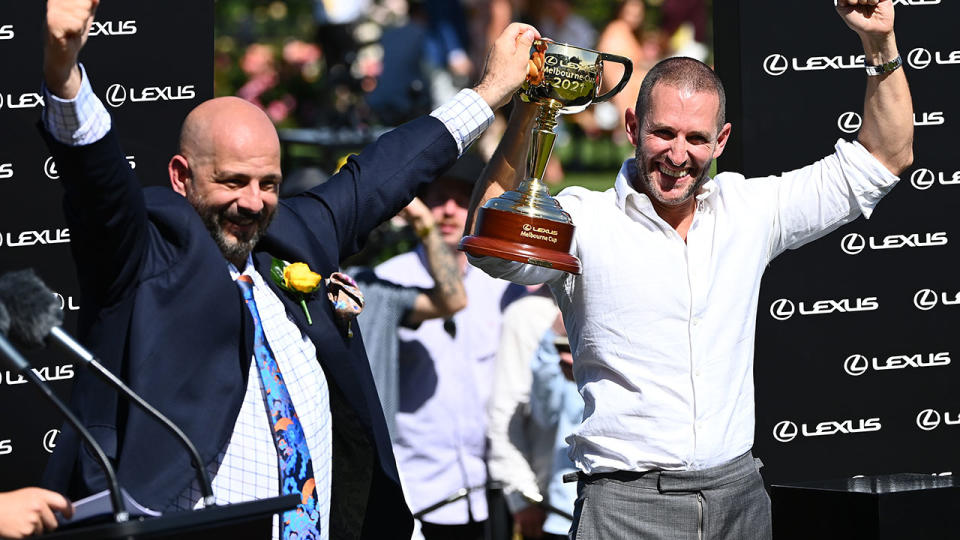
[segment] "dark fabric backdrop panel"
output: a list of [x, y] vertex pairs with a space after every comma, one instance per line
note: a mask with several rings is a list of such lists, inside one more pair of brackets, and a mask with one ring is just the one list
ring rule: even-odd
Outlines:
[[[915, 104], [915, 162], [892, 192], [879, 205], [870, 221], [862, 218], [817, 241], [777, 258], [765, 273], [758, 310], [755, 375], [757, 412], [755, 454], [764, 460], [767, 482], [818, 479], [901, 472], [940, 474], [960, 469], [960, 334], [960, 277], [954, 266], [960, 262], [960, 175], [953, 124], [960, 122], [960, 50], [952, 24], [960, 15], [960, 3], [936, 0], [895, 0], [897, 38]], [[831, 152], [837, 138], [855, 139], [860, 125], [866, 79], [859, 38], [840, 20], [829, 2], [776, 3], [726, 0], [715, 3], [717, 70], [730, 92], [729, 118], [733, 124], [732, 143], [719, 162], [719, 169], [741, 171], [749, 177], [775, 174], [803, 166]]]
[[[166, 163], [175, 150], [181, 121], [189, 110], [213, 94], [213, 1], [188, 0], [140, 0], [136, 2], [105, 2], [100, 5], [91, 37], [81, 56], [96, 93], [105, 101], [129, 158], [145, 184], [166, 184]], [[0, 56], [3, 60], [3, 77], [0, 83], [0, 211], [0, 273], [32, 267], [61, 298], [65, 314], [65, 330], [73, 332], [81, 305], [69, 244], [69, 234], [61, 208], [62, 193], [56, 169], [37, 131], [41, 108], [43, 2], [4, 2], [0, 8]], [[63, 417], [20, 377], [3, 364], [0, 373], [0, 491], [37, 483], [54, 444]], [[80, 366], [57, 348], [23, 352], [61, 398], [68, 400], [71, 382]]]

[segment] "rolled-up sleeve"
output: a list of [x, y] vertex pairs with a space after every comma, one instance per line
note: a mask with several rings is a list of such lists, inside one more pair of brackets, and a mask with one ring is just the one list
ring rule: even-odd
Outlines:
[[[760, 179], [754, 194], [762, 197], [771, 196], [776, 198], [771, 253], [774, 256], [786, 249], [794, 249], [826, 234], [862, 215], [868, 219], [882, 197], [886, 195], [899, 180], [867, 151], [860, 143], [838, 140], [833, 153], [808, 166], [785, 173], [780, 177]], [[761, 189], [765, 185], [772, 190]], [[760, 200], [760, 209], [765, 201]]]

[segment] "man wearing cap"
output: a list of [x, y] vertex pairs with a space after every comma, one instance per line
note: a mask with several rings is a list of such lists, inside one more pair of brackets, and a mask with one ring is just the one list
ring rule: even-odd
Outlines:
[[[462, 488], [476, 488], [465, 497], [422, 516], [422, 532], [427, 540], [438, 538], [483, 539], [483, 523], [487, 518], [485, 449], [486, 407], [491, 388], [493, 361], [499, 337], [502, 298], [508, 282], [494, 279], [467, 265], [464, 254], [455, 250], [466, 222], [468, 204], [474, 181], [481, 173], [482, 163], [465, 155], [454, 169], [425, 187], [419, 195], [432, 212], [436, 228], [449, 250], [456, 254], [457, 271], [462, 273], [468, 306], [450, 318], [425, 321], [416, 328], [400, 328], [398, 334], [400, 345], [399, 407], [395, 418], [396, 428], [394, 448], [402, 480], [411, 508], [415, 514]], [[433, 285], [421, 247], [391, 259], [376, 268], [378, 277], [403, 285], [430, 289]]]

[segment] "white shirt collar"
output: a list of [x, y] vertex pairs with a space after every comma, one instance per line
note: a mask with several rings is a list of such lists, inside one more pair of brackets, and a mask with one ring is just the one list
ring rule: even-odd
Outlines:
[[[635, 171], [635, 158], [628, 158], [622, 165], [615, 182], [614, 187], [618, 208], [626, 212], [628, 201], [633, 200], [634, 208], [644, 214], [656, 213], [648, 196], [637, 191], [633, 186], [631, 180]], [[696, 200], [705, 202], [717, 192], [718, 186], [714, 179], [709, 178], [696, 195]]]
[[236, 281], [237, 278], [242, 275], [247, 275], [252, 277], [256, 274], [252, 259], [252, 254], [249, 254], [245, 262], [243, 270], [239, 271], [235, 265], [231, 262], [227, 260], [228, 270], [232, 280]]

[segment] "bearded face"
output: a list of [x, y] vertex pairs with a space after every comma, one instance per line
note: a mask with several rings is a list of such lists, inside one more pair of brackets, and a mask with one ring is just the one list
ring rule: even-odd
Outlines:
[[[662, 205], [671, 206], [679, 205], [693, 198], [706, 181], [713, 159], [709, 159], [703, 164], [695, 169], [684, 164], [659, 164], [646, 155], [643, 145], [637, 147], [635, 155], [635, 177], [638, 183], [635, 187]], [[651, 171], [650, 163], [655, 167], [655, 171]], [[659, 175], [650, 174], [656, 171]]]
[[690, 203], [706, 181], [713, 159], [721, 154], [730, 130], [729, 123], [718, 130], [717, 122], [720, 98], [714, 93], [684, 89], [666, 85], [656, 85], [651, 92], [650, 106], [644, 118], [636, 118], [634, 127], [636, 135], [635, 188], [644, 193], [658, 206], [677, 207]]
[[197, 212], [219, 248], [228, 261], [245, 261], [264, 233], [272, 220], [276, 208], [264, 206], [259, 212], [253, 212], [235, 204], [217, 206], [211, 203], [197, 190], [189, 190], [187, 196], [188, 200]]

